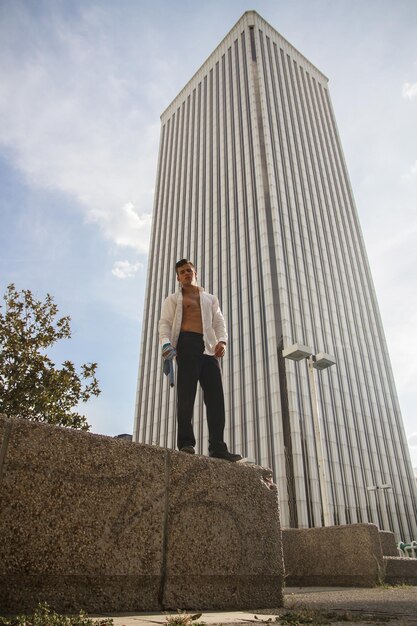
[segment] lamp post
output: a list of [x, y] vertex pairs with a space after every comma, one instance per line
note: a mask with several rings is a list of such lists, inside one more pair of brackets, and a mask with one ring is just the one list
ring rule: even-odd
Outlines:
[[307, 346], [296, 343], [283, 350], [283, 357], [289, 359], [296, 361], [307, 360], [308, 370], [310, 383], [309, 387], [313, 419], [313, 426], [317, 456], [319, 483], [323, 514], [324, 526], [331, 526], [330, 511], [327, 488], [325, 468], [321, 433], [320, 428], [318, 398], [315, 378], [314, 373], [314, 369], [323, 370], [335, 364], [334, 359], [329, 355], [323, 352], [314, 355], [312, 349]]
[[377, 515], [381, 524], [384, 526], [383, 505], [382, 491], [387, 490], [393, 490], [392, 486], [389, 484], [383, 484], [379, 485], [372, 485], [367, 487], [368, 492], [375, 491], [376, 509]]

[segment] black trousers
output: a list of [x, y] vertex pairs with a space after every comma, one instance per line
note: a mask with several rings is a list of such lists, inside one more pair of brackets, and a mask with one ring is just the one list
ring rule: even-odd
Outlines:
[[177, 442], [179, 450], [186, 445], [195, 446], [196, 442], [192, 425], [192, 421], [197, 385], [199, 381], [203, 391], [203, 397], [206, 408], [209, 436], [209, 452], [218, 452], [228, 450], [223, 440], [225, 423], [225, 413], [224, 398], [220, 366], [217, 357], [204, 354], [204, 342], [202, 334], [187, 331], [180, 333], [177, 345], [177, 408], [178, 430]]

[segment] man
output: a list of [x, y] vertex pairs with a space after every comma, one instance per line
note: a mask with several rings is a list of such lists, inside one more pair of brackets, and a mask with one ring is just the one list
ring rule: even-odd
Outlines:
[[194, 454], [196, 442], [192, 425], [192, 418], [198, 381], [203, 389], [203, 396], [206, 407], [209, 436], [209, 456], [234, 462], [242, 459], [240, 455], [229, 452], [223, 438], [225, 423], [225, 411], [223, 389], [219, 359], [224, 356], [228, 337], [223, 316], [217, 298], [197, 285], [197, 274], [193, 264], [185, 258], [176, 263], [176, 275], [180, 286], [179, 291], [167, 297], [163, 303], [159, 327], [159, 335], [164, 360], [177, 358], [177, 410], [178, 432], [177, 443], [180, 451]]

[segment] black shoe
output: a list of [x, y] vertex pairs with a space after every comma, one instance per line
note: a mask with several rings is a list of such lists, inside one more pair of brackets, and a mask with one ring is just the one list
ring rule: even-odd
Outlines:
[[181, 448], [180, 447], [180, 452], [184, 452], [188, 454], [195, 454], [195, 450], [193, 446], [191, 445], [186, 445]]
[[226, 450], [226, 451], [215, 452], [211, 452], [209, 455], [210, 457], [223, 459], [232, 462], [236, 462], [241, 461], [243, 457], [242, 456], [238, 454], [234, 454]]

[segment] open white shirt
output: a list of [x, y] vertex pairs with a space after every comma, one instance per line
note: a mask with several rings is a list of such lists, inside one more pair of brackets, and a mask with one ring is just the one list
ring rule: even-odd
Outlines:
[[[199, 287], [200, 295], [200, 302], [205, 349], [203, 353], [212, 356], [214, 355], [215, 346], [220, 342], [227, 342], [228, 337], [224, 320], [217, 297], [211, 294], [205, 292], [203, 288]], [[183, 309], [183, 303], [182, 288], [177, 292], [172, 294], [165, 299], [162, 306], [161, 317], [159, 323], [159, 337], [161, 346], [168, 343], [176, 347], [181, 328]]]

